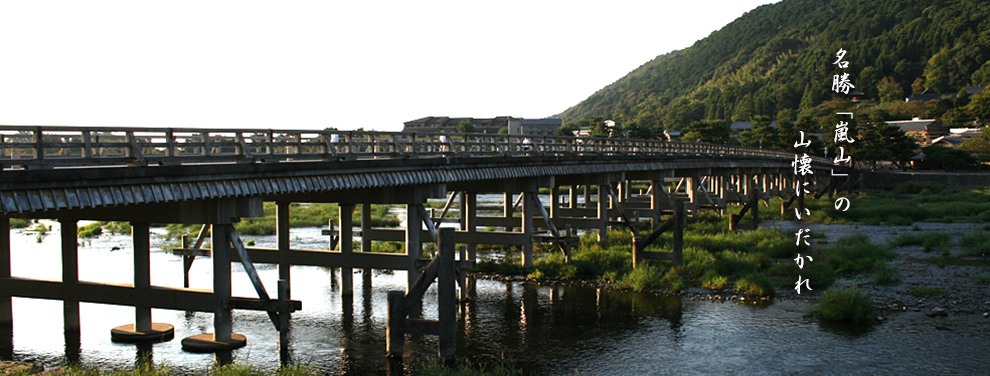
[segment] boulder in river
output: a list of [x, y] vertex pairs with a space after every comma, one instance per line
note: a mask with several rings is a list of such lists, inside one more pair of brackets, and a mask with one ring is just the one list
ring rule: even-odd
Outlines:
[[926, 316], [931, 317], [947, 317], [948, 314], [947, 314], [946, 310], [939, 307], [934, 307], [930, 312], [926, 313]]

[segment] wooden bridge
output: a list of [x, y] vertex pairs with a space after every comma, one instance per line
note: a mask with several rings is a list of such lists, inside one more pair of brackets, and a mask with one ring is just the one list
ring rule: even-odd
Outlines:
[[[533, 242], [552, 242], [568, 257], [577, 230], [595, 231], [603, 239], [611, 225], [635, 228], [648, 222], [654, 233], [634, 242], [634, 264], [644, 259], [669, 259], [679, 263], [684, 217], [706, 209], [724, 213], [727, 204], [743, 204], [756, 224], [758, 199], [771, 195], [785, 196], [803, 206], [801, 191], [835, 189], [848, 179], [832, 179], [832, 172], [851, 173], [823, 158], [811, 158], [812, 175], [795, 175], [795, 153], [734, 146], [642, 140], [476, 134], [400, 133], [318, 130], [96, 128], [0, 126], [0, 329], [0, 334], [12, 332], [11, 297], [63, 300], [66, 341], [79, 333], [79, 301], [136, 307], [134, 323], [113, 329], [114, 340], [128, 341], [170, 339], [171, 327], [151, 321], [151, 308], [215, 312], [214, 332], [182, 340], [189, 351], [219, 351], [222, 361], [229, 360], [229, 351], [247, 340], [232, 331], [231, 309], [267, 310], [284, 343], [289, 315], [302, 305], [290, 298], [290, 264], [340, 268], [341, 294], [352, 294], [353, 268], [407, 270], [408, 290], [389, 295], [388, 354], [401, 356], [403, 335], [412, 331], [439, 334], [442, 357], [453, 358], [456, 284], [466, 299], [469, 285], [465, 271], [473, 266], [478, 244], [502, 244], [520, 247], [523, 266], [533, 265]], [[79, 220], [129, 221], [133, 227], [135, 272], [133, 286], [78, 281], [76, 228]], [[150, 285], [149, 228], [151, 223], [192, 223], [205, 225], [196, 241], [187, 240], [180, 249], [187, 271], [207, 237], [212, 237], [213, 291]], [[62, 280], [51, 281], [11, 277], [9, 218], [56, 218], [61, 223]], [[293, 248], [289, 235], [289, 209], [292, 202], [340, 204], [336, 229], [325, 231], [336, 239], [334, 251]], [[263, 200], [277, 203], [277, 249], [246, 248], [233, 226], [240, 218], [261, 216]], [[408, 226], [403, 229], [373, 228], [370, 219], [370, 204], [404, 204]], [[437, 322], [414, 317], [424, 291], [436, 279], [440, 284], [440, 318]], [[242, 263], [257, 291], [257, 298], [231, 297], [231, 262]], [[280, 282], [274, 298], [260, 281], [252, 263], [278, 263]], [[501, 193], [505, 198], [496, 215], [482, 216], [476, 197], [478, 193]], [[645, 247], [663, 231], [674, 231], [674, 253], [645, 252]], [[372, 253], [372, 241], [404, 241], [405, 254]], [[361, 206], [360, 244], [355, 246], [352, 213]], [[423, 258], [423, 243], [440, 243], [433, 261]], [[447, 198], [442, 210], [426, 210], [423, 203], [432, 198]], [[550, 191], [549, 203], [542, 202], [537, 194], [542, 187]], [[457, 229], [440, 227], [455, 222]], [[467, 246], [455, 251], [454, 243]]]

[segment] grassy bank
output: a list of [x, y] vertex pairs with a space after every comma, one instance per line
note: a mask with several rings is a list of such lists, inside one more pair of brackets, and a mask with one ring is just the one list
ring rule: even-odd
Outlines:
[[[336, 222], [339, 214], [339, 206], [334, 203], [314, 203], [310, 204], [292, 203], [289, 207], [291, 228], [312, 227], [328, 227], [328, 221], [332, 219]], [[263, 216], [255, 218], [244, 218], [239, 222], [235, 224], [235, 228], [241, 235], [276, 235], [276, 205], [272, 202], [264, 202], [263, 207]], [[389, 205], [371, 205], [371, 223], [373, 227], [397, 227], [401, 221], [393, 214], [389, 213]], [[177, 239], [184, 235], [196, 235], [202, 225], [169, 224], [164, 226], [168, 232], [168, 238]], [[353, 224], [360, 224], [362, 207], [357, 205], [352, 216]]]
[[[328, 221], [332, 219], [336, 221], [339, 214], [339, 206], [334, 203], [313, 203], [309, 204], [291, 203], [289, 209], [291, 227], [323, 227], [328, 225]], [[243, 218], [240, 223], [235, 224], [235, 228], [239, 233], [247, 235], [272, 235], [276, 233], [276, 204], [271, 202], [265, 202], [264, 207], [264, 216], [256, 218]], [[389, 213], [389, 205], [371, 205], [371, 226], [376, 227], [396, 227], [401, 223], [397, 217]], [[360, 224], [362, 206], [357, 206], [352, 216], [354, 224]]]
[[[814, 223], [851, 223], [873, 225], [885, 224], [899, 226], [908, 226], [915, 222], [951, 223], [956, 222], [990, 222], [990, 188], [983, 188], [963, 190], [949, 190], [938, 187], [908, 184], [900, 186], [889, 192], [862, 194], [843, 193], [834, 197], [846, 197], [851, 201], [848, 211], [835, 210], [834, 201], [826, 197], [816, 200], [807, 197], [806, 205], [811, 211], [811, 216], [802, 216], [802, 221]], [[780, 198], [770, 199], [769, 207], [761, 206], [761, 219], [794, 219], [794, 212], [792, 208], [782, 218], [780, 214]]]
[[[897, 271], [887, 266], [886, 261], [892, 257], [886, 247], [871, 243], [862, 235], [850, 236], [813, 250], [799, 249], [795, 244], [795, 235], [775, 228], [761, 228], [749, 231], [728, 231], [728, 216], [721, 218], [711, 213], [704, 213], [700, 216], [688, 219], [684, 238], [683, 263], [674, 267], [670, 262], [648, 261], [643, 267], [632, 270], [632, 232], [617, 230], [609, 231], [606, 242], [599, 243], [595, 234], [585, 234], [573, 251], [572, 262], [566, 263], [559, 252], [551, 252], [548, 246], [536, 247], [539, 252], [533, 268], [518, 267], [518, 258], [513, 251], [500, 261], [480, 261], [475, 271], [508, 275], [524, 275], [537, 280], [602, 280], [614, 286], [638, 291], [662, 289], [671, 292], [676, 292], [686, 287], [698, 287], [716, 290], [728, 289], [741, 294], [767, 296], [780, 289], [792, 289], [798, 278], [811, 279], [816, 290], [830, 286], [839, 275], [869, 275], [874, 282], [880, 284], [895, 283], [899, 278]], [[662, 252], [671, 252], [672, 235], [668, 233], [661, 236], [648, 250]], [[800, 269], [794, 260], [799, 253], [812, 257]]]

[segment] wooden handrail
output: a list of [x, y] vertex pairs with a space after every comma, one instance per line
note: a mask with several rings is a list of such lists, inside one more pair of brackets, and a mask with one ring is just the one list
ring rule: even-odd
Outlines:
[[[252, 162], [276, 163], [282, 161], [377, 158], [436, 158], [454, 156], [573, 156], [588, 155], [666, 157], [760, 158], [793, 161], [796, 153], [730, 145], [704, 144], [655, 140], [604, 138], [589, 138], [471, 133], [416, 133], [360, 131], [255, 129], [142, 128], [76, 127], [54, 126], [0, 126], [0, 166], [5, 169], [21, 167], [37, 168], [105, 166], [114, 164], [139, 166], [160, 164]], [[813, 156], [814, 162], [831, 165], [833, 161]]]

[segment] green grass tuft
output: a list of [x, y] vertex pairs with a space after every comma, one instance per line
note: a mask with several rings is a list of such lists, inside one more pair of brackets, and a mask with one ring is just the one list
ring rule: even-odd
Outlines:
[[757, 296], [769, 296], [774, 294], [774, 285], [768, 277], [762, 273], [751, 273], [740, 279], [735, 284], [735, 291], [748, 295]]
[[812, 313], [821, 320], [835, 322], [845, 322], [861, 324], [870, 323], [874, 320], [876, 310], [871, 299], [855, 287], [837, 288], [833, 287], [826, 291], [822, 294], [817, 305], [812, 309]]
[[815, 262], [826, 262], [838, 273], [872, 272], [878, 261], [885, 261], [893, 256], [883, 247], [869, 242], [865, 235], [857, 234], [839, 239], [835, 244], [829, 247], [820, 248], [812, 252]]
[[899, 282], [901, 277], [900, 271], [882, 261], [878, 260], [873, 268], [872, 280], [875, 284], [882, 285], [893, 285]]
[[923, 252], [929, 252], [936, 251], [940, 253], [944, 253], [948, 252], [951, 246], [951, 239], [949, 235], [941, 232], [930, 232], [925, 235], [922, 241]]
[[645, 263], [626, 275], [621, 282], [622, 286], [629, 288], [635, 291], [640, 292], [647, 290], [658, 289], [663, 287], [664, 283], [663, 279], [666, 274], [664, 268], [649, 263]]
[[973, 256], [990, 254], [990, 233], [982, 232], [977, 233], [971, 233], [962, 237], [961, 241], [962, 249], [961, 256]]
[[907, 292], [912, 296], [920, 298], [935, 296], [945, 295], [946, 291], [942, 288], [933, 287], [929, 287], [920, 287], [912, 288]]
[[78, 227], [77, 234], [79, 238], [86, 238], [100, 236], [103, 232], [102, 222], [94, 222], [89, 224]]

